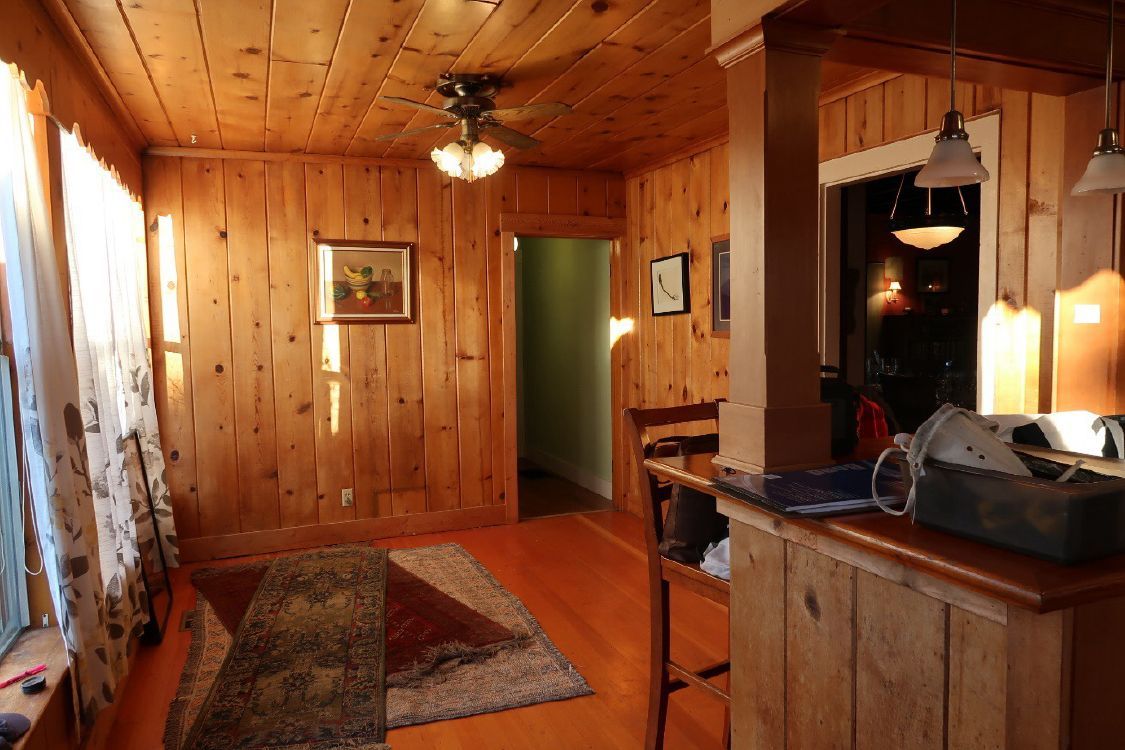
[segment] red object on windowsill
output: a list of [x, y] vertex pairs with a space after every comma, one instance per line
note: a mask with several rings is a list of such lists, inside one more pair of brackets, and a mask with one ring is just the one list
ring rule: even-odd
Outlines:
[[19, 674], [15, 675], [0, 682], [0, 688], [5, 688], [15, 683], [33, 675], [46, 671], [48, 665], [44, 664], [40, 664]]

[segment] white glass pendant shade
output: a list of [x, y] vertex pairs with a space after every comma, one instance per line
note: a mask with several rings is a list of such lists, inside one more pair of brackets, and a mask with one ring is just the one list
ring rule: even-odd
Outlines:
[[982, 183], [990, 178], [989, 172], [977, 159], [967, 138], [955, 137], [943, 138], [940, 133], [927, 163], [915, 178], [915, 185], [919, 187], [931, 188], [954, 187]]
[[950, 226], [934, 226], [932, 227], [917, 227], [893, 231], [892, 234], [903, 243], [925, 250], [933, 249], [953, 241], [964, 231], [964, 227]]
[[504, 164], [504, 155], [502, 151], [494, 150], [482, 142], [477, 142], [471, 152], [471, 162], [470, 171], [474, 178], [485, 177], [494, 174]]
[[455, 141], [448, 144], [442, 149], [434, 149], [431, 153], [431, 158], [440, 171], [452, 177], [461, 177], [465, 174], [461, 163], [465, 157], [464, 147], [459, 142]]
[[1116, 129], [1105, 129], [1099, 135], [1099, 143], [1083, 175], [1072, 190], [1072, 195], [1097, 194], [1111, 194], [1125, 192], [1125, 154], [1119, 144]]

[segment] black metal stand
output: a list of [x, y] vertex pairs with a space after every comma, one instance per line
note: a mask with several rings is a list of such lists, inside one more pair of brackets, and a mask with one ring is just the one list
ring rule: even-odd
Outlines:
[[140, 437], [138, 430], [133, 430], [127, 437], [134, 441], [137, 453], [137, 459], [143, 482], [153, 528], [154, 540], [161, 564], [165, 592], [167, 596], [167, 603], [163, 619], [158, 619], [152, 589], [143, 555], [141, 561], [141, 579], [146, 590], [149, 612], [149, 621], [145, 624], [139, 640], [144, 645], [160, 645], [171, 616], [174, 600], [173, 590], [162, 540], [156, 517], [156, 510], [152, 495]]

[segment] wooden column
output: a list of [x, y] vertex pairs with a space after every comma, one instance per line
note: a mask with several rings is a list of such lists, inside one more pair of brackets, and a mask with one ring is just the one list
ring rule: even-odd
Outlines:
[[820, 59], [831, 40], [830, 33], [767, 19], [715, 48], [715, 54], [727, 72], [730, 127], [729, 155], [732, 313], [730, 362], [730, 402], [720, 404], [720, 465], [757, 472], [821, 464], [830, 461], [830, 413], [819, 397], [819, 359], [817, 345], [818, 159], [818, 104]]

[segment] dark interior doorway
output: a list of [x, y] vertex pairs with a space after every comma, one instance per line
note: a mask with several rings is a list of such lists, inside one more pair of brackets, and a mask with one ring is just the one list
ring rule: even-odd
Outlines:
[[[976, 395], [980, 186], [961, 187], [967, 218], [964, 231], [953, 241], [927, 251], [904, 243], [891, 234], [890, 217], [900, 185], [899, 216], [923, 213], [927, 191], [913, 186], [914, 172], [897, 174], [851, 185], [842, 189], [841, 219], [842, 285], [841, 303], [840, 360], [845, 379], [854, 386], [865, 386], [879, 392], [890, 407], [900, 431], [912, 432], [943, 402], [975, 409]], [[961, 207], [954, 188], [933, 190], [934, 207]], [[892, 290], [892, 280], [901, 288]]]

